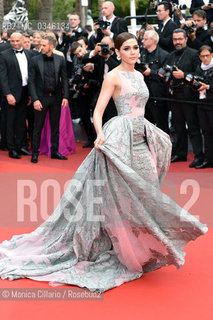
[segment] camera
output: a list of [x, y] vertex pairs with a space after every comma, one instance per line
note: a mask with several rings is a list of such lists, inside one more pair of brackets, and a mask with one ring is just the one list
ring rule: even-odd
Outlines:
[[209, 80], [208, 78], [212, 77], [213, 70], [206, 78], [201, 76], [196, 75], [188, 74], [185, 76], [185, 80], [186, 80], [188, 84], [192, 86], [192, 89], [196, 90], [200, 88], [203, 85], [199, 82], [202, 82], [208, 84]]
[[139, 64], [137, 61], [136, 65], [136, 69], [140, 72], [142, 73], [146, 71], [147, 67], [147, 64], [146, 63], [141, 61]]
[[110, 26], [110, 22], [106, 21], [105, 21], [102, 19], [98, 19], [96, 23], [94, 23], [99, 25], [101, 29], [105, 30], [109, 27], [107, 26]]
[[111, 50], [111, 49], [107, 43], [100, 43], [99, 45], [101, 48], [101, 54], [105, 56], [109, 54]]
[[[75, 66], [74, 73], [74, 77], [69, 85], [70, 85], [70, 89], [69, 90], [73, 100], [75, 100], [79, 98], [79, 96], [81, 93], [85, 83], [85, 78], [83, 74], [84, 72], [83, 70], [84, 64], [78, 64]], [[74, 86], [75, 84], [75, 88], [74, 90]]]
[[183, 31], [184, 29], [187, 35], [192, 33], [196, 30], [196, 26], [195, 25], [193, 21], [191, 26], [187, 26], [185, 25], [182, 27]]
[[175, 65], [171, 66], [169, 65], [165, 65], [165, 66], [159, 69], [158, 73], [163, 79], [164, 77], [164, 82], [167, 83], [169, 83], [172, 77], [172, 73], [173, 71], [177, 71], [177, 67]]
[[[83, 70], [83, 68], [85, 65], [84, 63], [80, 63], [76, 65], [74, 69], [74, 77], [72, 80], [69, 84], [70, 88], [69, 89], [72, 99], [73, 100], [77, 100], [82, 93], [84, 95], [87, 89], [83, 89], [86, 83], [88, 87], [86, 88], [96, 88], [98, 84], [98, 81], [95, 79], [89, 79], [89, 74]], [[74, 87], [75, 84], [75, 89]]]

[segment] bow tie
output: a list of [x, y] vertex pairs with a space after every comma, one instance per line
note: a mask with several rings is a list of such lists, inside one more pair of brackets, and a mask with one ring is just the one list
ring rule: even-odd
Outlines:
[[23, 53], [24, 51], [24, 49], [20, 50], [15, 50], [13, 51], [17, 54], [18, 53]]
[[48, 56], [44, 55], [44, 60], [47, 61], [53, 61], [53, 56]]

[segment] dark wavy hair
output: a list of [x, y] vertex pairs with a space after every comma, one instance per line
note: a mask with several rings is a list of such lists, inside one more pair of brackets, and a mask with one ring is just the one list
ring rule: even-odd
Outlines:
[[115, 42], [115, 48], [119, 50], [123, 43], [128, 40], [131, 39], [135, 39], [137, 42], [137, 40], [136, 36], [128, 32], [125, 32], [121, 33], [116, 37]]

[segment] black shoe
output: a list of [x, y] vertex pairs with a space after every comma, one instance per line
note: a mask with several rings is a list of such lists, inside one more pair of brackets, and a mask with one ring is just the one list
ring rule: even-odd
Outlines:
[[33, 163], [37, 163], [38, 161], [38, 155], [36, 154], [32, 154], [31, 162]]
[[177, 155], [176, 155], [171, 159], [171, 163], [176, 162], [183, 162], [187, 161], [187, 158], [185, 157], [181, 157]]
[[189, 164], [189, 167], [192, 168], [193, 168], [202, 164], [203, 162], [203, 158], [195, 158], [194, 161]]
[[19, 151], [20, 154], [25, 155], [31, 155], [31, 153], [28, 149], [24, 148], [21, 148]]
[[54, 153], [52, 153], [51, 156], [52, 159], [67, 160], [68, 158], [64, 156], [63, 156], [58, 152]]
[[206, 161], [204, 161], [200, 164], [195, 166], [196, 169], [211, 168], [213, 167], [213, 163], [211, 163], [205, 160]]
[[10, 152], [9, 150], [9, 157], [13, 158], [14, 159], [20, 159], [21, 157], [15, 150], [11, 150]]
[[93, 148], [94, 147], [94, 143], [90, 141], [87, 142], [87, 143], [82, 146], [82, 148]]

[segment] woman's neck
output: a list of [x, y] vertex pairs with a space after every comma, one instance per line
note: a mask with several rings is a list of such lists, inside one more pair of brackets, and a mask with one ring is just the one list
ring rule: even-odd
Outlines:
[[122, 62], [118, 68], [120, 71], [133, 72], [135, 71], [135, 64], [127, 64]]

